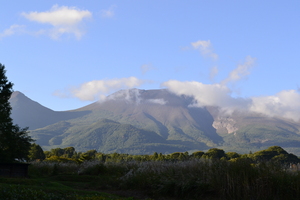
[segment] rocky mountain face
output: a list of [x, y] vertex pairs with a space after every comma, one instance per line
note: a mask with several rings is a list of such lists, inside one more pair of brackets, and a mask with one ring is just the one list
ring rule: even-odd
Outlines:
[[214, 147], [221, 148], [227, 151], [235, 151], [241, 153], [263, 149], [273, 145], [279, 145], [293, 153], [300, 154], [300, 124], [286, 119], [271, 118], [255, 113], [246, 113], [237, 111], [230, 115], [223, 114], [218, 107], [196, 107], [192, 106], [195, 100], [191, 97], [174, 95], [166, 90], [145, 90], [131, 89], [117, 92], [109, 96], [103, 102], [95, 102], [87, 106], [71, 111], [55, 112], [31, 100], [20, 92], [16, 92], [11, 96], [12, 115], [13, 121], [23, 127], [29, 127], [31, 136], [45, 149], [72, 146], [78, 151], [83, 151], [94, 149], [100, 152], [109, 153], [113, 152], [137, 154], [151, 154], [155, 152], [170, 153], [177, 151], [185, 151], [206, 150]]

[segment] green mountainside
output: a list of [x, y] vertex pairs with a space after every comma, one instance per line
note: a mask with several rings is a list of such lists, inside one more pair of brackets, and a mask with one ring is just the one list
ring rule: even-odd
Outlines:
[[49, 109], [31, 100], [18, 91], [11, 96], [12, 114], [13, 121], [21, 126], [28, 126], [30, 130], [30, 135], [46, 150], [53, 148], [73, 146], [79, 151], [95, 149], [99, 152], [110, 153], [151, 154], [155, 152], [168, 153], [201, 150], [205, 150], [215, 147], [222, 148], [227, 151], [235, 151], [241, 153], [247, 153], [257, 151], [275, 145], [281, 146], [291, 152], [300, 155], [300, 124], [286, 119], [270, 118], [260, 114], [252, 113], [235, 112], [230, 116], [224, 115], [215, 107], [193, 107], [194, 98], [185, 96], [178, 96], [165, 90], [141, 90], [134, 89], [120, 91], [108, 96], [105, 101], [93, 103], [87, 106], [74, 110], [57, 112]]

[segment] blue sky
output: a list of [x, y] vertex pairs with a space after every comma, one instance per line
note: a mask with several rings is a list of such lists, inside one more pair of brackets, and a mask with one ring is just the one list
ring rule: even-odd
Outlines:
[[300, 110], [299, 100], [300, 74], [299, 54], [300, 38], [300, 1], [215, 1], [176, 0], [126, 1], [122, 0], [90, 1], [56, 1], [52, 0], [46, 1], [29, 0], [25, 1], [6, 1], [0, 8], [0, 62], [6, 66], [8, 79], [13, 82], [15, 91], [20, 91], [30, 98], [53, 110], [68, 110], [78, 108], [100, 99], [120, 89], [136, 88], [143, 89], [155, 89], [166, 88], [178, 94], [188, 94], [196, 96], [199, 106], [211, 104], [230, 108], [242, 105], [250, 109], [272, 115], [284, 112], [288, 116], [298, 120], [296, 116]]

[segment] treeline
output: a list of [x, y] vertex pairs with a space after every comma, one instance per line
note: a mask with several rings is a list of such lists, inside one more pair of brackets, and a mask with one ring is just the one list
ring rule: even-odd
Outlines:
[[110, 154], [105, 154], [92, 150], [85, 152], [76, 152], [73, 147], [52, 149], [44, 152], [44, 161], [38, 162], [31, 162], [29, 169], [29, 176], [38, 178], [47, 177], [56, 178], [60, 180], [64, 180], [64, 184], [72, 184], [76, 181], [81, 181], [78, 183], [78, 189], [117, 191], [139, 191], [153, 199], [191, 199], [223, 199], [238, 200], [242, 199], [247, 200], [263, 200], [300, 199], [300, 174], [297, 156], [288, 153], [279, 146], [273, 146], [264, 150], [253, 153], [245, 154], [240, 154], [233, 152], [225, 152], [221, 149], [213, 148], [205, 152], [200, 151], [190, 154], [187, 152], [177, 152], [169, 154], [154, 153], [151, 155], [134, 155], [114, 153]]
[[95, 150], [91, 150], [84, 152], [77, 152], [74, 147], [60, 148], [51, 149], [50, 151], [43, 151], [41, 147], [35, 143], [31, 145], [29, 153], [29, 161], [45, 161], [66, 162], [70, 162], [83, 163], [84, 161], [95, 160], [106, 162], [136, 161], [180, 161], [203, 158], [206, 159], [214, 159], [221, 160], [236, 161], [240, 159], [247, 159], [254, 163], [261, 162], [270, 161], [281, 164], [300, 163], [300, 159], [296, 155], [289, 153], [279, 146], [272, 146], [264, 150], [258, 151], [254, 153], [244, 154], [239, 154], [235, 152], [225, 152], [224, 150], [216, 148], [209, 149], [207, 152], [199, 151], [194, 152], [190, 154], [187, 152], [176, 152], [169, 154], [164, 154], [155, 152], [151, 155], [135, 155], [115, 153], [107, 154], [99, 152]]
[[51, 149], [50, 151], [43, 151], [39, 145], [33, 144], [30, 153], [31, 161], [40, 160], [44, 160], [39, 162], [31, 162], [29, 169], [29, 176], [38, 178], [45, 177], [51, 177], [51, 180], [55, 179], [64, 180], [64, 184], [78, 185], [78, 189], [120, 191], [137, 191], [142, 193], [148, 197], [155, 199], [194, 199], [209, 199], [222, 200], [226, 199], [235, 200], [245, 199], [246, 200], [263, 200], [300, 199], [300, 179], [299, 158], [296, 156], [287, 152], [282, 148], [278, 146], [273, 146], [261, 151], [247, 154], [239, 154], [235, 152], [225, 152], [223, 149], [213, 148], [205, 152], [199, 151], [190, 154], [187, 152], [177, 152], [169, 154], [164, 154], [155, 152], [151, 155], [135, 155], [114, 153], [106, 154], [92, 150], [84, 152], [76, 152], [73, 147]]

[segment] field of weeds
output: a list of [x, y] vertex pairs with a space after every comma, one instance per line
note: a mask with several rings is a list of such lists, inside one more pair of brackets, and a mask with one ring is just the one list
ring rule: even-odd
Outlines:
[[59, 184], [63, 187], [68, 187], [75, 190], [96, 191], [106, 192], [125, 195], [125, 198], [131, 195], [137, 199], [232, 199], [257, 200], [296, 199], [300, 199], [300, 172], [294, 169], [270, 162], [261, 162], [255, 164], [246, 158], [242, 158], [232, 161], [212, 159], [206, 159], [200, 158], [181, 161], [129, 161], [107, 162], [96, 160], [87, 161], [80, 164], [72, 163], [50, 162], [32, 162], [29, 168], [29, 172], [30, 180], [43, 180]]

